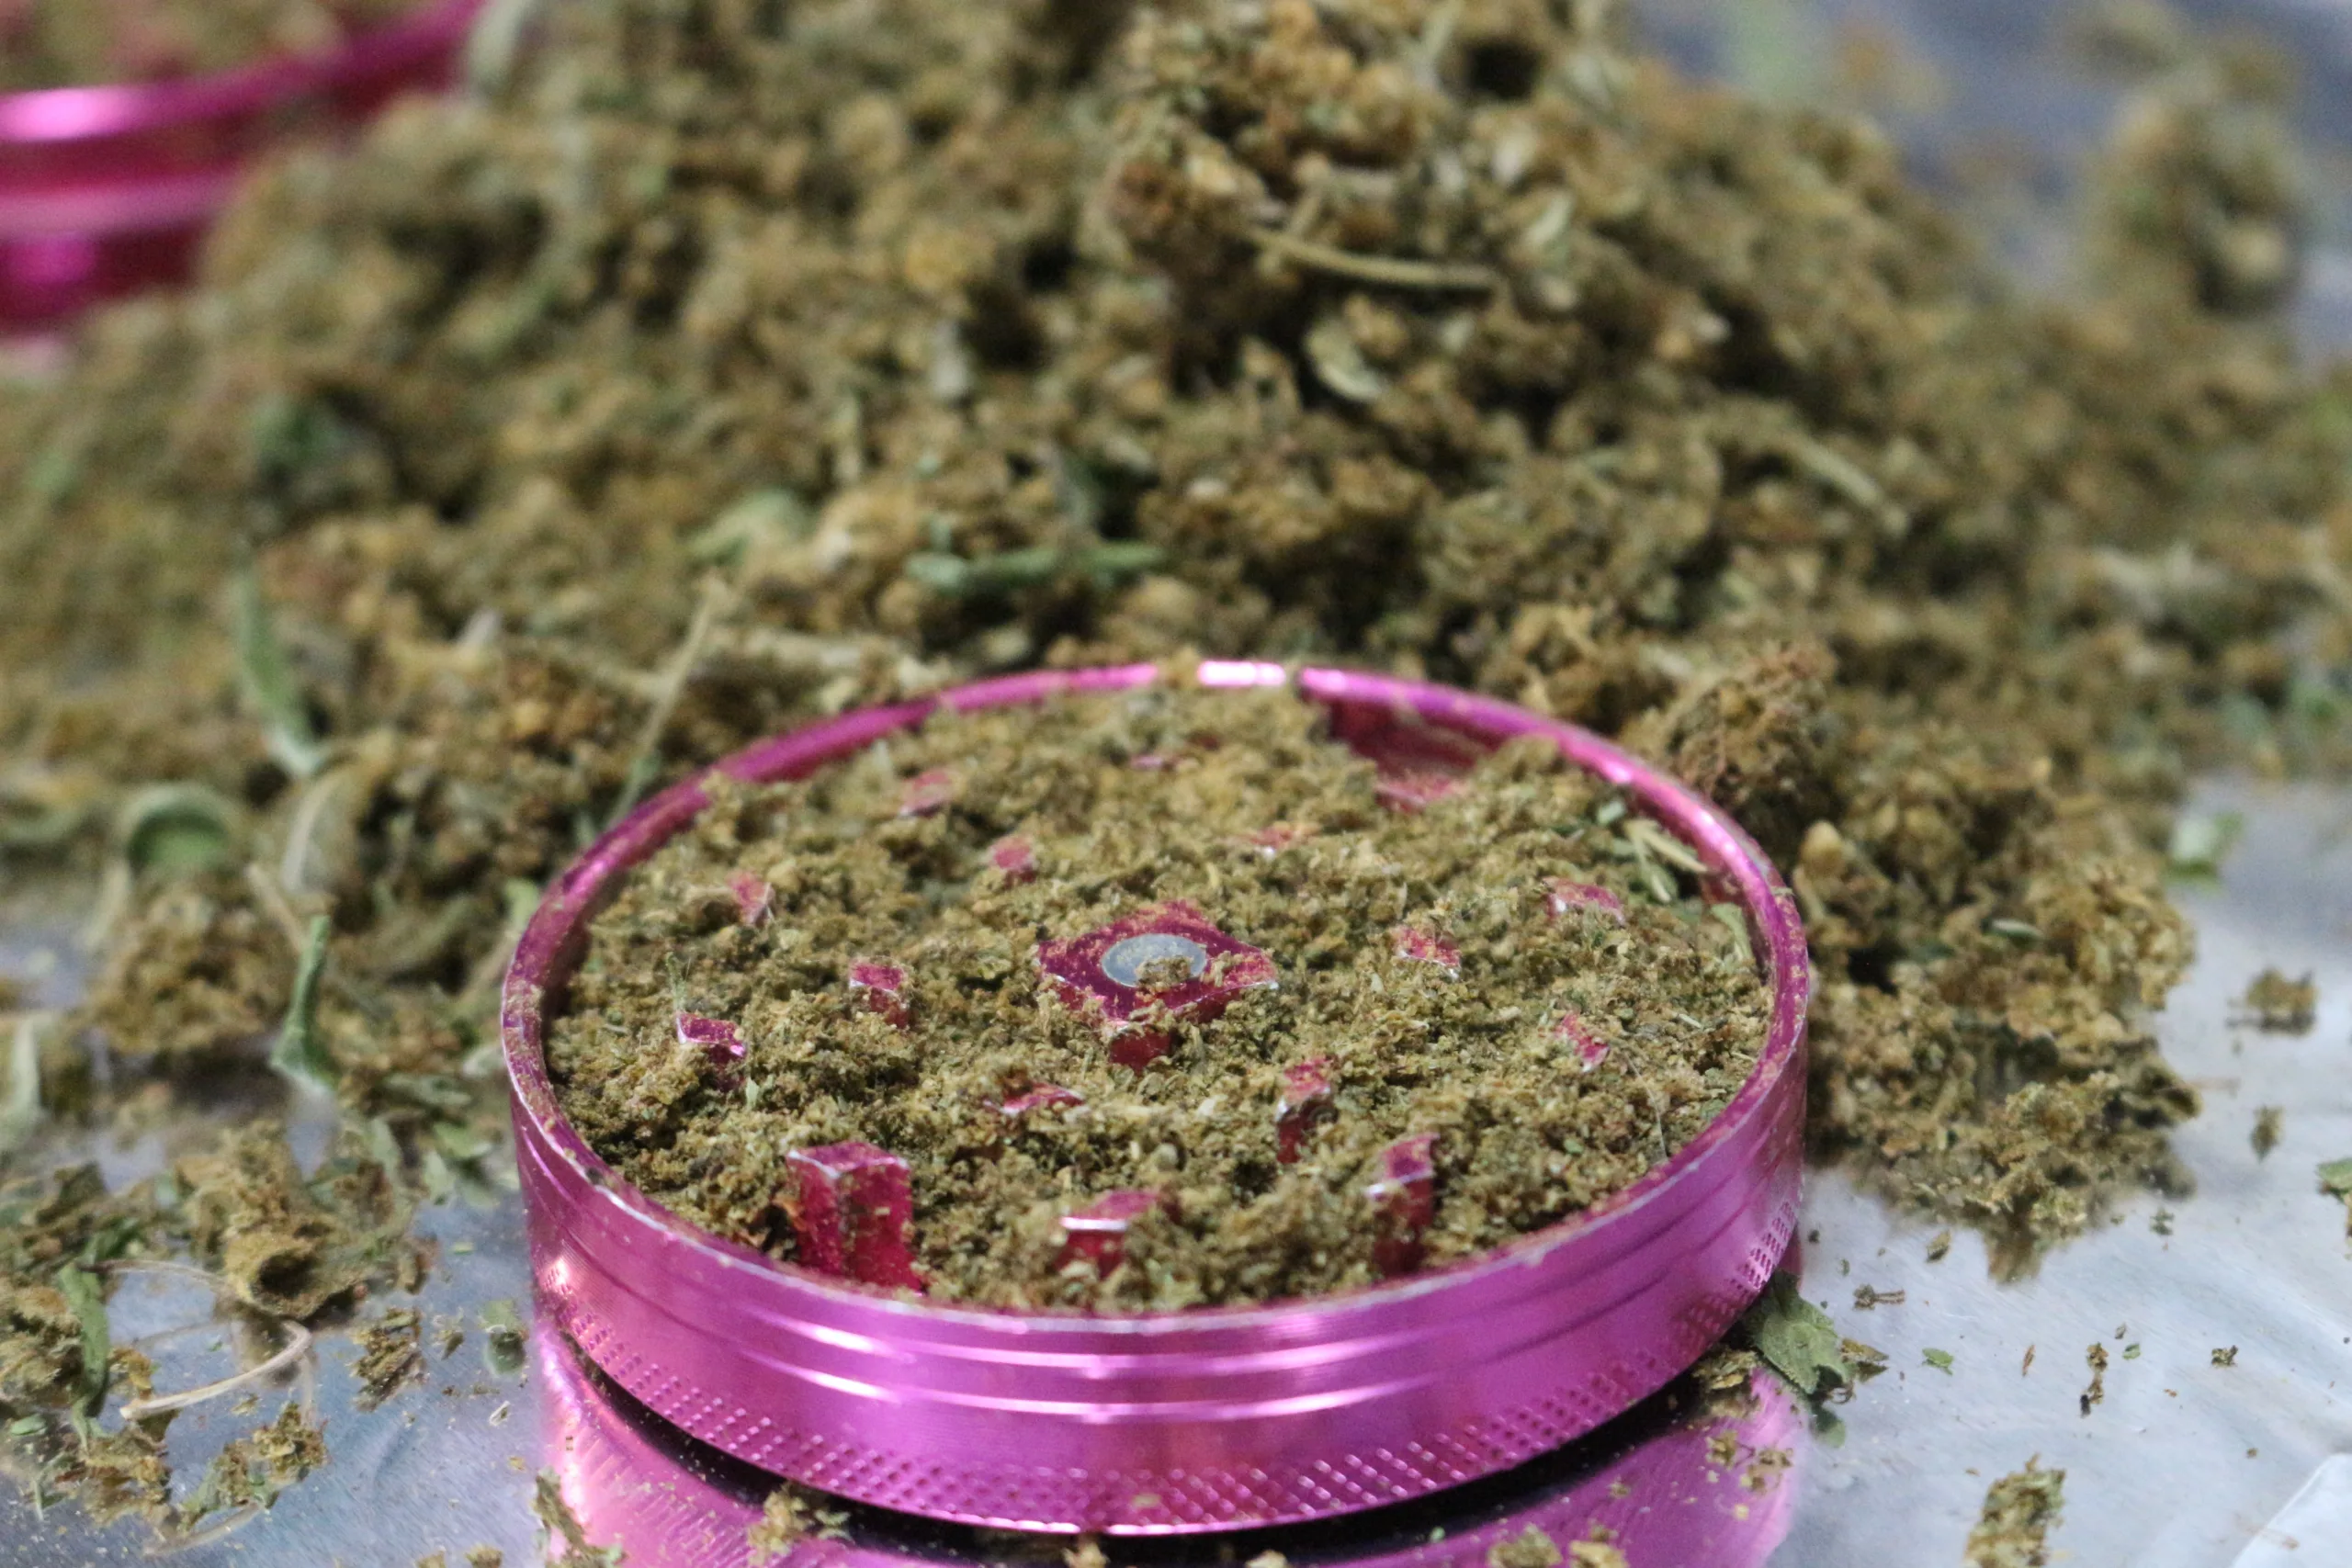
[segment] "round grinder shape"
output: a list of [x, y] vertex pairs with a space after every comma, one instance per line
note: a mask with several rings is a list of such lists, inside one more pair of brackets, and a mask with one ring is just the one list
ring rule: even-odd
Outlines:
[[[1711, 803], [1589, 733], [1502, 703], [1437, 686], [1350, 671], [1208, 660], [1193, 675], [1208, 690], [1289, 686], [1332, 711], [1334, 734], [1428, 784], [1512, 737], [1541, 736], [1692, 849], [1741, 907], [1772, 998], [1771, 1025], [1757, 1067], [1724, 1111], [1675, 1156], [1590, 1210], [1475, 1258], [1350, 1292], [1263, 1305], [1097, 1317], [950, 1306], [794, 1266], [695, 1230], [619, 1179], [561, 1116], [543, 1058], [544, 1026], [582, 951], [587, 925], [621, 880], [707, 804], [700, 778], [669, 789], [616, 828], [554, 884], [521, 941], [504, 991], [503, 1019], [537, 1285], [545, 1311], [608, 1375], [651, 1409], [718, 1450], [813, 1487], [892, 1509], [1001, 1529], [1168, 1535], [1306, 1520], [1413, 1498], [1501, 1470], [1578, 1437], [1657, 1390], [1702, 1354], [1753, 1300], [1792, 1238], [1797, 1208], [1809, 964], [1793, 898], [1753, 843]], [[1142, 666], [1012, 677], [840, 717], [751, 748], [706, 774], [759, 783], [802, 776], [929, 716], [1151, 685], [1163, 672]], [[1380, 1194], [1399, 1268], [1411, 1263], [1421, 1211], [1415, 1149], [1398, 1145]], [[1182, 985], [1280, 984], [1266, 955], [1244, 949]], [[1187, 909], [1159, 909], [1153, 919], [1206, 950], [1232, 940]], [[1076, 979], [1110, 1012], [1122, 987], [1091, 952]]]
[[179, 80], [51, 88], [0, 96], [0, 333], [56, 328], [99, 301], [146, 288], [180, 282], [192, 272], [202, 238], [253, 162], [322, 127], [357, 126], [402, 91], [447, 85], [483, 0], [420, 0], [414, 11], [314, 54], [269, 59], [227, 72]]

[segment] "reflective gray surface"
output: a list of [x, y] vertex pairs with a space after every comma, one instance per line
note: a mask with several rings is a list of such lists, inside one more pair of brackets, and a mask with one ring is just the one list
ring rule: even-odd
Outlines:
[[[1988, 1483], [2034, 1457], [2068, 1472], [2063, 1561], [2175, 1568], [2229, 1565], [2330, 1455], [2352, 1451], [2352, 1255], [2342, 1205], [2317, 1193], [2313, 1166], [2352, 1152], [2352, 792], [2216, 785], [2196, 807], [2243, 811], [2249, 828], [2216, 887], [2184, 889], [2201, 956], [2160, 1023], [2169, 1055], [2206, 1093], [2207, 1113], [2177, 1139], [2199, 1188], [2156, 1229], [2157, 1200], [2139, 1199], [2021, 1284], [1993, 1284], [1979, 1240], [1961, 1232], [1942, 1262], [1925, 1258], [1933, 1226], [1897, 1217], [1833, 1177], [1815, 1177], [1809, 1195], [1805, 1290], [1851, 1334], [1888, 1352], [1891, 1369], [1846, 1406], [1843, 1448], [1804, 1445], [1792, 1535], [1771, 1562], [1799, 1568], [1955, 1562]], [[692, 1556], [633, 1541], [632, 1562], [731, 1562], [757, 1483], [688, 1444], [628, 1473], [636, 1450], [603, 1445], [587, 1471], [567, 1461], [579, 1418], [552, 1395], [543, 1355], [521, 1373], [493, 1370], [478, 1314], [498, 1297], [528, 1308], [518, 1210], [511, 1194], [480, 1207], [457, 1198], [424, 1213], [440, 1256], [420, 1296], [368, 1303], [418, 1305], [426, 1319], [427, 1376], [369, 1414], [357, 1410], [349, 1337], [331, 1334], [249, 1414], [231, 1416], [225, 1399], [185, 1412], [171, 1431], [186, 1486], [214, 1450], [313, 1387], [333, 1458], [266, 1513], [173, 1551], [186, 1564], [405, 1566], [432, 1551], [498, 1546], [512, 1563], [541, 1561], [530, 1487], [541, 1468], [560, 1470], [570, 1484], [679, 1491], [694, 1465], [722, 1474], [724, 1498], [684, 1495], [671, 1505], [708, 1526]], [[0, 1568], [138, 1562], [157, 1544], [134, 1524], [97, 1531], [70, 1509], [39, 1519], [21, 1495], [0, 1495]], [[2232, 1023], [2234, 1000], [2265, 964], [2320, 976], [2322, 1013], [2307, 1036], [2266, 1035]], [[117, 1336], [128, 1339], [209, 1318], [206, 1292], [183, 1281], [134, 1277], [113, 1305]], [[230, 1369], [234, 1347], [216, 1329], [155, 1344], [161, 1388], [192, 1387]], [[1417, 1514], [1458, 1534], [1540, 1502], [1562, 1483], [1553, 1472], [1476, 1495], [1475, 1507]], [[1364, 1544], [1361, 1529], [1286, 1542], [1295, 1556], [1349, 1562]], [[1601, 1450], [1667, 1439], [1673, 1431], [1651, 1410], [1602, 1434]], [[159, 1149], [152, 1140], [95, 1147], [117, 1175], [153, 1166]], [[2105, 1401], [2083, 1416], [2086, 1346], [2109, 1348]], [[2284, 1108], [2279, 1145], [2258, 1160], [2249, 1141], [2256, 1107]], [[859, 1562], [953, 1560], [917, 1531], [915, 1544]], [[1905, 1300], [1858, 1312], [1853, 1292], [1863, 1285]], [[453, 1354], [432, 1347], [442, 1319], [467, 1330]], [[1923, 1362], [1928, 1347], [1951, 1354], [1949, 1374]], [[2352, 1556], [2302, 1555], [2302, 1544], [2284, 1561], [2337, 1563]], [[298, 1145], [323, 1142], [316, 1121], [298, 1128]], [[2211, 1352], [2232, 1345], [2237, 1364], [2215, 1368]]]

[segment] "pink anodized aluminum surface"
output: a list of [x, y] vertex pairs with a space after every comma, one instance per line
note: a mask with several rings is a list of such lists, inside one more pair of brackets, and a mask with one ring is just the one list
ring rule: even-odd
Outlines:
[[[1486, 743], [1541, 734], [1693, 847], [1741, 901], [1773, 991], [1772, 1024], [1758, 1068], [1723, 1114], [1679, 1155], [1596, 1209], [1476, 1259], [1343, 1295], [1262, 1306], [1113, 1317], [1030, 1314], [942, 1307], [823, 1278], [695, 1231], [617, 1179], [561, 1118], [544, 1066], [541, 1026], [602, 897], [706, 804], [695, 780], [659, 795], [598, 843], [553, 886], [522, 940], [503, 995], [503, 1029], [537, 1285], [545, 1308], [600, 1367], [651, 1409], [728, 1453], [820, 1489], [902, 1511], [1002, 1528], [1164, 1535], [1315, 1518], [1408, 1499], [1506, 1468], [1586, 1432], [1661, 1386], [1707, 1348], [1758, 1292], [1792, 1235], [1798, 1187], [1809, 964], [1792, 897], [1749, 840], [1708, 802], [1588, 733], [1497, 701], [1426, 684], [1350, 671], [1209, 661], [1195, 677], [1209, 689], [1289, 683], [1344, 716], [1398, 715]], [[716, 770], [752, 782], [799, 776], [944, 709], [966, 711], [1150, 684], [1161, 672], [1151, 666], [1017, 676], [836, 719], [758, 745]]]
[[270, 60], [226, 73], [173, 81], [67, 87], [0, 95], [0, 331], [54, 326], [104, 299], [186, 276], [203, 235], [250, 161], [311, 130], [356, 124], [404, 89], [447, 85], [481, 0], [420, 0], [413, 12], [317, 55]]

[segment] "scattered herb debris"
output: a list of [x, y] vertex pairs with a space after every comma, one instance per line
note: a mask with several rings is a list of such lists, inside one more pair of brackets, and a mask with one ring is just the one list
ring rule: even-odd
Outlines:
[[848, 1513], [821, 1495], [787, 1483], [772, 1491], [763, 1502], [762, 1517], [748, 1528], [747, 1539], [752, 1568], [789, 1553], [795, 1545], [806, 1540], [845, 1540]]
[[2211, 880], [2218, 877], [2224, 861], [2245, 833], [2245, 822], [2243, 815], [2233, 810], [2209, 815], [2183, 814], [2173, 825], [2167, 853], [2168, 869], [2175, 876], [2195, 880]]
[[1932, 1263], [1939, 1262], [1949, 1255], [1953, 1240], [1951, 1233], [1946, 1230], [1938, 1233], [1928, 1243], [1926, 1253], [1926, 1261]]
[[1487, 1568], [1557, 1568], [1566, 1560], [1553, 1538], [1537, 1526], [1530, 1525], [1518, 1536], [1493, 1545], [1486, 1554]]
[[2020, 1471], [1997, 1480], [1988, 1490], [1980, 1517], [1968, 1537], [1965, 1559], [1969, 1568], [2045, 1568], [2050, 1560], [2046, 1539], [2062, 1518], [2064, 1470], [2041, 1471], [2037, 1455]]
[[2233, 1346], [2213, 1348], [2211, 1353], [2211, 1364], [2216, 1368], [2233, 1367], [2236, 1363], [2238, 1353], [2238, 1347]]
[[1632, 1568], [1624, 1552], [1611, 1542], [1600, 1540], [1586, 1540], [1570, 1543], [1567, 1560], [1570, 1568]]
[[784, 1555], [812, 1531], [808, 1508], [796, 1487], [786, 1485], [771, 1493], [764, 1501], [761, 1518], [749, 1527], [746, 1539], [752, 1568], [760, 1568], [773, 1559]]
[[422, 1380], [424, 1369], [419, 1312], [410, 1308], [390, 1309], [356, 1335], [360, 1355], [354, 1368], [362, 1386], [356, 1402], [362, 1411], [374, 1409], [409, 1382]]
[[2250, 1137], [2250, 1145], [2258, 1160], [2267, 1159], [2278, 1145], [2283, 1124], [2283, 1107], [2257, 1107]]
[[532, 1508], [545, 1533], [542, 1554], [549, 1568], [625, 1568], [626, 1558], [620, 1545], [600, 1548], [589, 1543], [584, 1527], [563, 1496], [560, 1479], [553, 1470], [541, 1470], [536, 1478]]
[[2091, 1372], [2090, 1382], [2079, 1398], [2080, 1414], [2086, 1418], [2095, 1406], [2103, 1402], [2105, 1396], [2104, 1375], [2109, 1364], [2109, 1354], [2103, 1344], [2095, 1342], [2086, 1348], [2086, 1362]]
[[2241, 1003], [2243, 1018], [2262, 1031], [2302, 1035], [2311, 1030], [2316, 1019], [2317, 989], [2312, 976], [2291, 980], [2275, 968], [2267, 968], [2254, 979]]
[[1854, 1294], [1854, 1308], [1859, 1311], [1869, 1311], [1882, 1305], [1901, 1305], [1906, 1301], [1907, 1292], [1904, 1290], [1883, 1291], [1868, 1285], [1856, 1288]]
[[1795, 1279], [1777, 1273], [1735, 1331], [1734, 1338], [1746, 1344], [1812, 1404], [1815, 1435], [1834, 1446], [1843, 1442], [1843, 1424], [1826, 1406], [1847, 1399], [1860, 1384], [1885, 1369], [1885, 1354], [1868, 1345], [1839, 1335], [1825, 1312], [1800, 1295]]
[[[1695, 856], [1674, 840], [1597, 819], [1615, 795], [1538, 741], [1510, 745], [1413, 810], [1384, 805], [1394, 781], [1322, 733], [1325, 711], [1286, 691], [1217, 694], [1167, 688], [1005, 713], [946, 716], [804, 782], [728, 792], [695, 827], [648, 860], [591, 928], [588, 950], [548, 1045], [560, 1103], [586, 1138], [641, 1190], [707, 1227], [788, 1258], [811, 1255], [795, 1211], [806, 1152], [864, 1144], [905, 1160], [912, 1187], [912, 1259], [931, 1296], [1009, 1305], [1156, 1310], [1308, 1295], [1468, 1256], [1578, 1212], [1634, 1179], [1698, 1134], [1746, 1080], [1760, 1051], [1770, 1003], [1746, 940], [1706, 914]], [[1137, 976], [1133, 1021], [1053, 977], [1056, 950], [1181, 905], [1213, 927], [1200, 940], [1247, 944], [1216, 959], [1190, 937], [1126, 936], [1190, 947], [1162, 983]], [[1407, 1145], [1432, 1169], [1428, 1208], [1399, 1243], [1376, 1195]], [[1112, 1256], [1080, 1257], [1066, 1217], [1143, 1195]], [[1252, 980], [1194, 1013], [1143, 1000], [1215, 980], [1245, 961]]]
[[2345, 1201], [2346, 1208], [2346, 1235], [2352, 1237], [2352, 1157], [2321, 1163], [2316, 1170], [2321, 1191]]
[[1923, 1364], [1950, 1375], [1953, 1373], [1954, 1359], [1951, 1352], [1934, 1348], [1923, 1348]]
[[479, 1311], [479, 1321], [484, 1336], [483, 1357], [490, 1371], [500, 1375], [512, 1375], [520, 1371], [525, 1364], [526, 1332], [515, 1303], [507, 1298], [496, 1298], [485, 1303]]
[[289, 1400], [274, 1421], [251, 1434], [232, 1440], [216, 1455], [178, 1515], [183, 1529], [216, 1513], [248, 1507], [268, 1509], [280, 1493], [326, 1463], [328, 1454], [322, 1432], [299, 1402]]

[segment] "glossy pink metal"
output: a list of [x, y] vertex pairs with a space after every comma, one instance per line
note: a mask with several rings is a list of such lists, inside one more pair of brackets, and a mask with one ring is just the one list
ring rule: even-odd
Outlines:
[[1380, 1176], [1365, 1190], [1364, 1198], [1372, 1213], [1375, 1235], [1373, 1251], [1374, 1265], [1382, 1274], [1392, 1278], [1411, 1273], [1421, 1268], [1425, 1251], [1424, 1235], [1434, 1219], [1438, 1178], [1434, 1162], [1437, 1140], [1433, 1134], [1422, 1134], [1403, 1138], [1384, 1150], [1380, 1157]]
[[1281, 1164], [1295, 1164], [1303, 1156], [1306, 1140], [1315, 1128], [1334, 1114], [1335, 1094], [1329, 1077], [1330, 1060], [1318, 1057], [1285, 1068], [1276, 1112], [1277, 1161]]
[[1552, 878], [1546, 882], [1548, 910], [1555, 919], [1583, 911], [1598, 914], [1622, 924], [1625, 922], [1625, 909], [1618, 897], [1607, 888], [1566, 878]]
[[865, 1008], [896, 1029], [906, 1030], [912, 1025], [912, 1010], [906, 994], [909, 976], [904, 967], [880, 961], [853, 962], [848, 973], [848, 987]]
[[989, 848], [989, 856], [990, 866], [1010, 884], [1019, 885], [1034, 881], [1038, 872], [1034, 847], [1026, 838], [1017, 835], [1003, 838]]
[[729, 890], [738, 908], [740, 920], [744, 926], [756, 928], [765, 923], [773, 910], [774, 888], [764, 878], [749, 873], [736, 873], [728, 879]]
[[[1602, 1529], [1634, 1568], [1763, 1568], [1790, 1531], [1807, 1454], [1805, 1412], [1770, 1372], [1753, 1374], [1751, 1407], [1737, 1416], [1713, 1414], [1693, 1401], [1672, 1412], [1660, 1400], [1510, 1479], [1508, 1491], [1443, 1510], [1443, 1499], [1324, 1540], [1295, 1531], [1278, 1542], [1290, 1561], [1316, 1568], [1489, 1568], [1497, 1550], [1538, 1529], [1563, 1550]], [[749, 1543], [775, 1481], [683, 1434], [618, 1389], [557, 1332], [542, 1329], [531, 1338], [531, 1366], [541, 1419], [537, 1460], [594, 1548], [623, 1548], [630, 1568], [954, 1568], [1023, 1560], [1001, 1541], [987, 1542], [896, 1517], [862, 1512], [847, 1520], [846, 1539], [808, 1539], [770, 1559]], [[1271, 1542], [1264, 1538], [1202, 1543], [1198, 1562], [1251, 1558]], [[1767, 1450], [1791, 1456], [1791, 1470], [1758, 1469], [1758, 1484], [1743, 1484], [1743, 1474]]]
[[[619, 1385], [692, 1434], [743, 1460], [822, 1490], [916, 1514], [1004, 1528], [1162, 1535], [1308, 1519], [1406, 1500], [1507, 1468], [1581, 1435], [1658, 1388], [1711, 1346], [1758, 1292], [1794, 1231], [1810, 969], [1793, 898], [1750, 840], [1710, 803], [1589, 733], [1510, 705], [1455, 690], [1351, 671], [1209, 660], [1195, 678], [1212, 690], [1286, 684], [1340, 714], [1408, 715], [1481, 745], [1541, 735], [1693, 848], [1739, 897], [1772, 996], [1772, 1021], [1758, 1067], [1717, 1120], [1672, 1158], [1590, 1211], [1472, 1260], [1331, 1297], [1240, 1308], [1102, 1317], [984, 1311], [855, 1288], [697, 1232], [618, 1179], [560, 1115], [542, 1055], [545, 1013], [580, 956], [586, 922], [633, 866], [694, 818], [707, 802], [698, 780], [678, 785], [639, 808], [555, 883], [522, 939], [504, 992], [503, 1022], [537, 1288], [545, 1309]], [[931, 716], [1148, 686], [1161, 672], [1149, 665], [1012, 677], [842, 717], [772, 740], [718, 764], [718, 773], [754, 782], [804, 775]]]
[[1140, 1190], [1124, 1190], [1111, 1192], [1079, 1210], [1062, 1216], [1060, 1224], [1065, 1238], [1061, 1259], [1063, 1266], [1081, 1260], [1100, 1274], [1108, 1275], [1118, 1269], [1123, 1260], [1128, 1235], [1135, 1222], [1166, 1206], [1169, 1201], [1161, 1192]]
[[[1098, 1020], [1113, 1061], [1139, 1071], [1171, 1048], [1167, 1033], [1143, 1021], [1156, 1014], [1211, 1021], [1246, 990], [1279, 984], [1275, 967], [1264, 953], [1228, 935], [1190, 903], [1177, 899], [1138, 910], [1068, 941], [1042, 941], [1036, 952], [1040, 967], [1057, 985], [1066, 1004]], [[1188, 978], [1151, 990], [1141, 986], [1142, 971], [1156, 961], [1171, 961], [1189, 966]]]
[[1000, 1108], [1001, 1114], [1016, 1121], [1045, 1111], [1075, 1109], [1085, 1104], [1083, 1097], [1061, 1086], [1039, 1083], [1015, 1098], [1005, 1100]]
[[801, 1265], [823, 1276], [895, 1290], [920, 1290], [922, 1283], [913, 1260], [909, 1230], [912, 1216], [911, 1177], [906, 1160], [870, 1144], [854, 1142], [796, 1150], [786, 1159], [791, 1183], [782, 1199], [797, 1240]]
[[252, 160], [297, 138], [360, 123], [403, 90], [448, 85], [470, 24], [484, 0], [422, 0], [416, 12], [318, 55], [274, 60], [222, 73], [168, 82], [60, 88], [0, 96], [0, 331], [59, 324], [101, 299], [187, 276], [201, 239]]
[[1391, 933], [1396, 955], [1404, 961], [1429, 964], [1457, 975], [1461, 966], [1461, 954], [1457, 945], [1442, 935], [1423, 928], [1407, 925], [1396, 928]]

